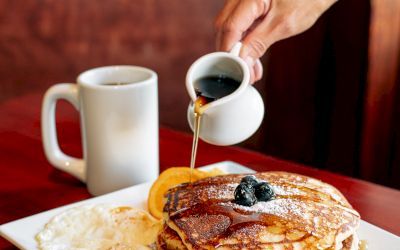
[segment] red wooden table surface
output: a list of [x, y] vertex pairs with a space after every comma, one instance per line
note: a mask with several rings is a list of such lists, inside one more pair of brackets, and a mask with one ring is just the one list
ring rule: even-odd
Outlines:
[[[0, 195], [0, 224], [91, 197], [82, 183], [70, 176], [54, 169], [45, 158], [42, 147], [40, 129], [40, 111], [42, 94], [31, 94], [12, 99], [0, 104]], [[400, 191], [320, 170], [285, 161], [236, 147], [217, 147], [200, 142], [199, 147], [197, 165], [199, 166], [226, 160], [232, 160], [259, 171], [280, 170], [300, 173], [320, 179], [337, 187], [360, 213], [363, 219], [400, 236]], [[173, 166], [187, 166], [189, 163], [192, 139], [191, 135], [182, 133], [166, 128], [160, 128], [160, 170]], [[81, 156], [81, 149], [78, 113], [69, 105], [62, 102], [57, 106], [57, 124], [60, 146], [66, 153], [76, 156]], [[0, 249], [12, 248], [11, 244], [0, 238]]]

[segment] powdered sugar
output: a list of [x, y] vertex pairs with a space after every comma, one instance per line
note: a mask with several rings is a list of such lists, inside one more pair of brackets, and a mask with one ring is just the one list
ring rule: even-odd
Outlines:
[[250, 207], [243, 206], [233, 203], [231, 203], [234, 208], [240, 211], [246, 212], [259, 213], [274, 215], [284, 218], [293, 218], [293, 216], [302, 216], [302, 215], [306, 209], [306, 205], [302, 202], [294, 200], [286, 199], [275, 199], [277, 200], [272, 200], [265, 202], [258, 202], [254, 205]]

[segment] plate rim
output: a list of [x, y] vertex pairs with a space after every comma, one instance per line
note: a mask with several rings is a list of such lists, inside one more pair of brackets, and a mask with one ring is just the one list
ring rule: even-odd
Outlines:
[[[94, 200], [99, 200], [124, 194], [125, 192], [129, 192], [130, 189], [134, 189], [145, 188], [153, 182], [151, 181], [136, 185], [135, 185], [122, 189], [106, 194], [98, 196], [75, 202], [51, 209], [38, 213], [31, 215], [12, 221], [0, 225], [0, 236], [2, 237], [17, 247], [21, 249], [31, 249], [24, 246], [23, 242], [21, 242], [17, 239], [15, 239], [10, 235], [9, 228], [17, 225], [25, 220], [29, 220], [36, 217], [40, 217], [46, 214], [58, 212], [58, 210], [65, 210], [75, 206], [82, 205], [90, 202]], [[255, 173], [256, 171], [248, 167], [236, 162], [228, 160], [214, 163], [198, 167], [198, 169], [209, 170], [216, 168], [224, 170], [230, 169], [237, 170], [229, 173]], [[361, 228], [361, 224], [367, 225], [367, 226], [380, 231], [390, 237], [396, 238], [400, 244], [400, 237], [375, 225], [364, 220], [361, 220], [360, 227], [358, 230]], [[43, 225], [47, 222], [43, 222]], [[31, 245], [28, 242], [27, 245]], [[36, 247], [37, 250], [37, 244]]]

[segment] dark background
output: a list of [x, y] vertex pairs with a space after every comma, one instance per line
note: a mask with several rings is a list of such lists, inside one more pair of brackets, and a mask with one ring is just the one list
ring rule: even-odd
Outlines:
[[[260, 130], [250, 139], [240, 145], [271, 155], [398, 188], [400, 188], [400, 95], [399, 81], [400, 35], [400, 4], [392, 1], [341, 0], [328, 10], [310, 30], [298, 36], [279, 42], [271, 47], [263, 59], [265, 70], [264, 78], [255, 85], [263, 95], [266, 107], [266, 116]], [[162, 0], [71, 0], [67, 1], [47, 0], [0, 0], [0, 102], [31, 92], [43, 92], [51, 85], [61, 82], [73, 82], [80, 72], [93, 67], [118, 64], [141, 65], [155, 70], [159, 76], [160, 125], [189, 132], [186, 117], [186, 110], [189, 100], [184, 85], [185, 74], [191, 63], [200, 56], [215, 50], [213, 20], [223, 4], [223, 0]]]

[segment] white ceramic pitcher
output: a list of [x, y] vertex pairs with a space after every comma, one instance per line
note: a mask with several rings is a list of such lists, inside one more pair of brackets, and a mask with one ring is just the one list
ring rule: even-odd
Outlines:
[[239, 56], [241, 47], [241, 43], [237, 43], [229, 53], [225, 52], [216, 52], [205, 55], [200, 58], [192, 64], [187, 73], [186, 80], [186, 87], [192, 101], [189, 105], [187, 114], [190, 127], [193, 131], [194, 125], [194, 103], [197, 98], [194, 87], [194, 82], [199, 79], [208, 76], [226, 75], [242, 83], [233, 93], [209, 103], [202, 107], [203, 111], [200, 126], [199, 137], [206, 142], [217, 145], [231, 145], [239, 143], [250, 137], [260, 127], [264, 114], [264, 106], [263, 101], [259, 93], [250, 83], [250, 75], [248, 66]]

